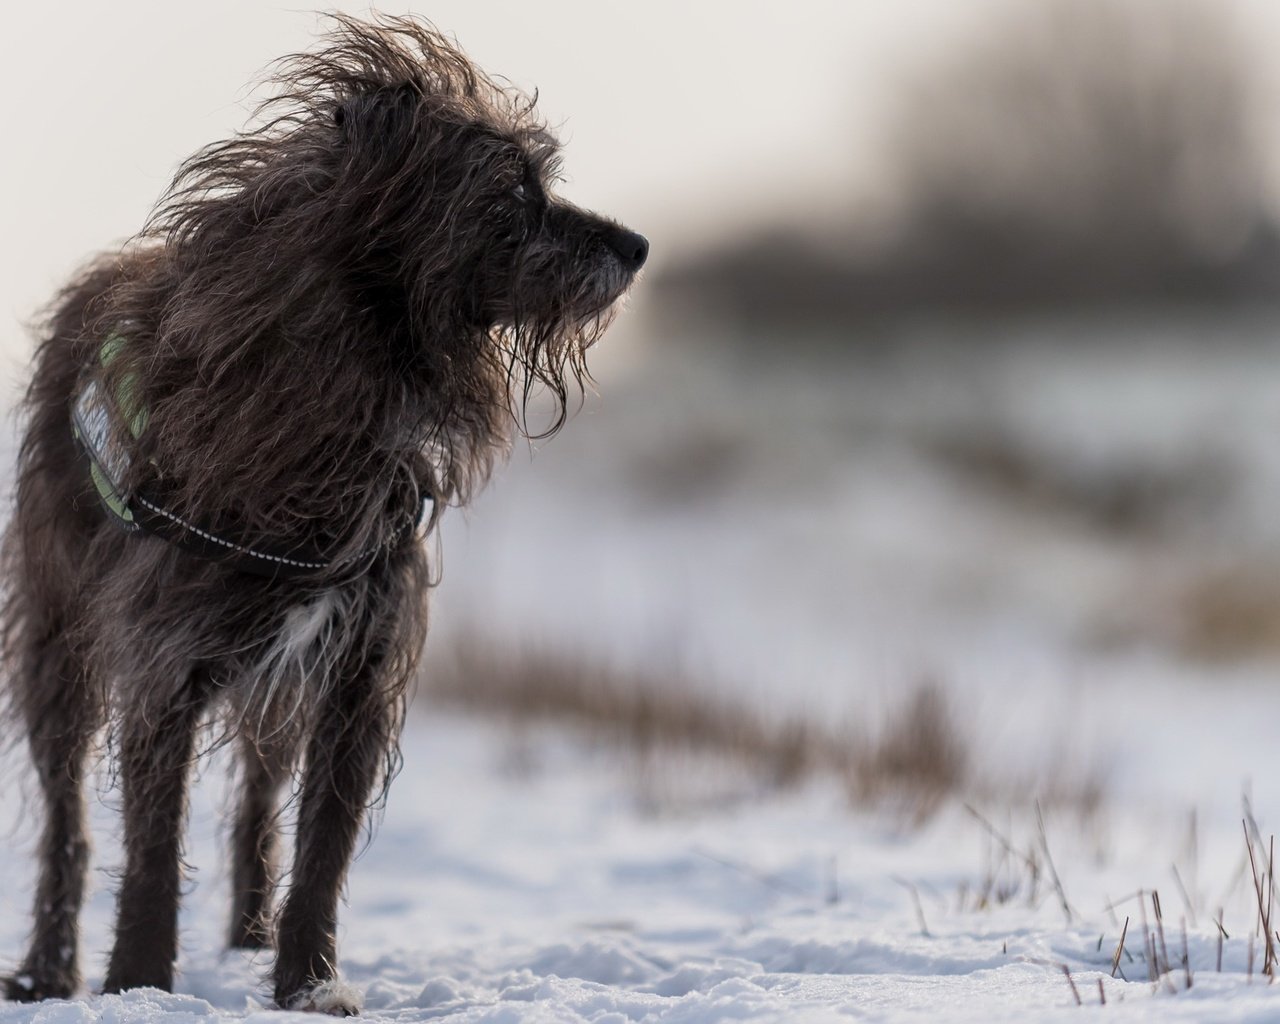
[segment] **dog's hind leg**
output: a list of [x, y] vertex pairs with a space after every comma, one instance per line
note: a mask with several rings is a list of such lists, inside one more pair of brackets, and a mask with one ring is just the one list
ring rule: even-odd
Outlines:
[[274, 885], [274, 866], [277, 837], [277, 796], [287, 772], [286, 759], [281, 752], [268, 745], [265, 750], [254, 737], [246, 734], [240, 742], [241, 775], [239, 797], [232, 841], [232, 916], [228, 943], [231, 948], [261, 949], [271, 945], [271, 897]]
[[118, 899], [115, 938], [103, 990], [110, 993], [147, 986], [170, 991], [177, 952], [177, 919], [182, 877], [181, 832], [185, 817], [189, 770], [194, 758], [196, 732], [210, 693], [209, 680], [201, 673], [190, 673], [171, 692], [161, 695], [148, 694], [126, 713], [119, 735], [119, 763], [124, 799], [124, 841], [126, 864]]
[[87, 750], [98, 724], [97, 706], [80, 666], [59, 630], [31, 643], [23, 657], [14, 685], [44, 803], [45, 815], [39, 849], [39, 872], [34, 901], [34, 927], [27, 955], [16, 973], [3, 979], [3, 991], [10, 1000], [32, 1001], [53, 997], [68, 998], [78, 986], [78, 924], [90, 847], [85, 828], [82, 783]]
[[275, 1001], [281, 1008], [320, 1011], [342, 1016], [359, 1013], [359, 996], [340, 982], [337, 972], [336, 935], [338, 901], [372, 789], [394, 741], [394, 717], [380, 688], [378, 658], [367, 657], [351, 675], [337, 680], [317, 711], [316, 724], [309, 741], [298, 816], [296, 844], [290, 889], [279, 916], [274, 984]]

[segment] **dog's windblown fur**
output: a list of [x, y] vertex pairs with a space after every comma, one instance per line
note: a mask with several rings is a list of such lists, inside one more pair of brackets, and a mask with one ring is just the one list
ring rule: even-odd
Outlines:
[[[4, 646], [9, 713], [28, 738], [45, 805], [33, 936], [25, 961], [4, 985], [14, 1000], [68, 995], [78, 986], [77, 925], [88, 855], [81, 790], [93, 746], [104, 732], [123, 793], [126, 864], [119, 890], [117, 931], [104, 989], [172, 985], [187, 774], [207, 735], [237, 745], [241, 796], [233, 828], [232, 946], [275, 946], [274, 993], [278, 1006], [351, 1012], [336, 975], [335, 925], [339, 894], [365, 811], [394, 773], [405, 692], [426, 632], [427, 557], [413, 538], [397, 539], [397, 513], [425, 494], [439, 507], [465, 501], [503, 452], [534, 387], [551, 391], [562, 423], [567, 392], [585, 373], [584, 356], [648, 253], [643, 237], [553, 197], [557, 145], [523, 96], [498, 86], [430, 26], [412, 19], [337, 20], [323, 49], [282, 61], [256, 127], [193, 156], [143, 231], [122, 250], [93, 262], [53, 303], [30, 385], [14, 515], [5, 540]], [[117, 414], [112, 438], [130, 454], [125, 493], [158, 484], [182, 519], [246, 545], [308, 545], [330, 558], [330, 568], [299, 580], [252, 576], [144, 533], [124, 534], [103, 508], [69, 424], [71, 404], [89, 381], [146, 409], [146, 427], [135, 439]], [[274, 823], [281, 794], [297, 780], [297, 841], [288, 895], [272, 914]], [[123, 339], [109, 361], [99, 357], [106, 337]]]

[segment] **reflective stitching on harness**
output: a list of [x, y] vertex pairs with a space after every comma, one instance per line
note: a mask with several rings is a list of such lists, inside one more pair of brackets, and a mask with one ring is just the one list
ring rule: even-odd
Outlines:
[[161, 507], [138, 494], [134, 494], [132, 500], [182, 527], [205, 539], [240, 553], [297, 568], [332, 568], [352, 562], [357, 562], [397, 543], [404, 531], [404, 524], [399, 525], [385, 544], [379, 544], [343, 558], [336, 562], [302, 562], [296, 559], [254, 550], [204, 530], [165, 508]]
[[[154, 504], [138, 493], [132, 497], [152, 512], [161, 515], [203, 538], [241, 553], [262, 559], [306, 569], [322, 569], [339, 563], [317, 562], [306, 562], [260, 552], [224, 539], [199, 528], [166, 509]], [[343, 561], [363, 557], [365, 553], [361, 553]]]

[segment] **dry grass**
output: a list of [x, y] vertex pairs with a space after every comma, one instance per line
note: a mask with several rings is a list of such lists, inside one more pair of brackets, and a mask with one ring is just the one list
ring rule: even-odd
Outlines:
[[[875, 727], [832, 724], [813, 717], [774, 715], [676, 672], [650, 673], [623, 670], [542, 650], [503, 651], [471, 638], [455, 644], [447, 656], [435, 657], [421, 694], [433, 706], [446, 706], [490, 717], [519, 729], [547, 725], [566, 729], [596, 747], [637, 758], [647, 785], [662, 791], [652, 802], [660, 807], [697, 802], [696, 786], [719, 771], [736, 777], [738, 797], [794, 785], [816, 777], [836, 778], [854, 804], [892, 807], [910, 821], [923, 821], [949, 797], [997, 792], [1013, 800], [1027, 796], [1010, 792], [1014, 787], [977, 778], [967, 737], [943, 691], [934, 683], [922, 682]], [[1097, 804], [1097, 787], [1059, 785], [1044, 799], [1088, 809]]]
[[[1229, 920], [1221, 904], [1210, 915], [1197, 897], [1204, 890], [1194, 884], [1200, 840], [1197, 814], [1191, 813], [1187, 840], [1180, 856], [1188, 859], [1192, 889], [1186, 887], [1176, 860], [1162, 864], [1161, 851], [1156, 851], [1155, 871], [1162, 874], [1167, 864], [1182, 905], [1178, 908], [1156, 888], [1142, 888], [1103, 906], [1113, 926], [1076, 955], [1079, 964], [1131, 983], [1145, 977], [1154, 992], [1174, 996], [1194, 989], [1197, 971], [1223, 973], [1225, 953], [1230, 952], [1228, 970], [1244, 971], [1251, 981], [1255, 972], [1272, 984], [1280, 966], [1280, 933], [1275, 924], [1277, 889], [1274, 834], [1265, 838], [1254, 816], [1248, 796], [1243, 797], [1243, 849], [1238, 867], [1222, 893], [1234, 901], [1236, 920]], [[979, 882], [961, 884], [956, 905], [961, 912], [980, 912], [1017, 901], [1033, 908], [1051, 899], [1060, 906], [1068, 926], [1081, 922], [1054, 870], [1044, 819], [1037, 806], [1033, 838], [1015, 841], [1011, 824], [1003, 830], [978, 810], [966, 808], [988, 840]], [[1027, 961], [1064, 972], [1078, 1004], [1084, 1003], [1072, 979], [1069, 964], [1028, 955]], [[1213, 945], [1200, 930], [1193, 948], [1188, 936], [1197, 930], [1197, 918], [1212, 923]], [[1105, 986], [1098, 980], [1098, 1003], [1106, 1004]]]
[[882, 802], [907, 796], [915, 803], [914, 812], [922, 815], [933, 810], [943, 798], [972, 783], [971, 754], [944, 694], [933, 684], [923, 683], [889, 719], [876, 740], [864, 743], [854, 754], [848, 776], [855, 795], [864, 802]]
[[1243, 657], [1274, 656], [1280, 653], [1280, 580], [1274, 567], [1265, 564], [1222, 567], [1210, 570], [1193, 580], [1176, 595], [1172, 617], [1176, 641], [1187, 655], [1208, 660], [1226, 660]]
[[1103, 467], [1070, 465], [1017, 437], [989, 431], [920, 437], [921, 447], [946, 467], [999, 500], [1039, 513], [1049, 513], [1116, 536], [1150, 537], [1191, 518], [1211, 515], [1231, 483], [1222, 465], [1212, 459], [1190, 456], [1174, 466], [1130, 461]]
[[554, 724], [569, 727], [611, 748], [625, 748], [645, 755], [658, 750], [697, 750], [738, 761], [772, 785], [789, 785], [807, 777], [822, 767], [842, 762], [847, 755], [829, 736], [819, 735], [811, 725], [798, 719], [769, 722], [740, 706], [704, 695], [687, 680], [643, 676], [541, 651], [500, 652], [470, 639], [461, 643], [427, 675], [426, 691], [431, 701], [482, 713], [514, 724]]

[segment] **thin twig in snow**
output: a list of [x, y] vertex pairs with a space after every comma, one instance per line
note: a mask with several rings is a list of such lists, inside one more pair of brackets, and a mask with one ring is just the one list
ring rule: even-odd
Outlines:
[[1082, 1001], [1079, 993], [1073, 979], [1068, 965], [1064, 963], [1060, 965], [1061, 969], [1065, 976], [1070, 987], [1077, 1006], [1083, 1006]]
[[1045, 827], [1040, 804], [1037, 800], [1035, 805], [1039, 834], [1047, 868], [1060, 901], [1061, 906], [1068, 924], [1073, 923], [1073, 916], [1049, 849]]
[[1121, 936], [1112, 958], [1111, 977], [1115, 977], [1119, 966], [1120, 958], [1124, 949], [1126, 936], [1130, 918], [1126, 916], [1123, 927]]

